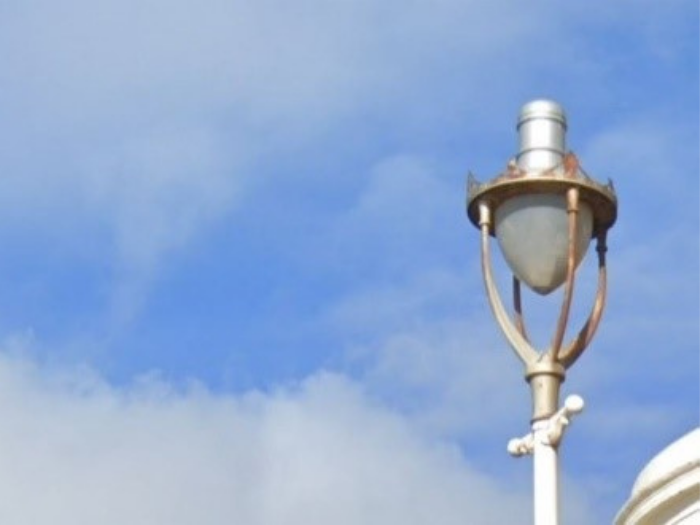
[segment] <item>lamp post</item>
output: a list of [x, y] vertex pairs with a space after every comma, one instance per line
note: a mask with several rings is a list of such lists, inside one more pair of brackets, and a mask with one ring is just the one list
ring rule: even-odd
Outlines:
[[[519, 152], [502, 173], [489, 182], [479, 183], [469, 174], [467, 213], [470, 220], [481, 231], [481, 263], [488, 299], [494, 315], [509, 343], [524, 366], [525, 378], [530, 386], [532, 398], [531, 433], [508, 442], [508, 451], [515, 456], [533, 454], [534, 486], [534, 525], [555, 525], [559, 524], [558, 489], [558, 447], [572, 416], [583, 409], [583, 400], [578, 396], [569, 396], [559, 409], [559, 391], [567, 371], [584, 351], [594, 336], [603, 312], [606, 294], [606, 237], [617, 216], [617, 199], [611, 182], [603, 185], [590, 178], [582, 169], [576, 156], [565, 149], [566, 118], [561, 105], [547, 100], [535, 100], [522, 107], [517, 124], [520, 141]], [[535, 349], [528, 337], [522, 313], [521, 281], [539, 295], [546, 295], [563, 286], [563, 301], [550, 346], [542, 350]], [[598, 267], [598, 283], [596, 296], [588, 319], [575, 337], [565, 345], [565, 337], [574, 287], [576, 270], [593, 238], [597, 241]], [[504, 257], [513, 274], [513, 319], [508, 315], [494, 282], [491, 266], [490, 239], [496, 237]]]

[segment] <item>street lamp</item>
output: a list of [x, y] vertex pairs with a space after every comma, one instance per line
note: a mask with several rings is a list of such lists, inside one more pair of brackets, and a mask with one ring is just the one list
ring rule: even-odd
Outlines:
[[[565, 148], [566, 117], [560, 104], [546, 100], [535, 100], [522, 107], [517, 125], [521, 145], [517, 156], [509, 162], [505, 171], [489, 182], [479, 183], [469, 174], [467, 213], [470, 221], [481, 230], [481, 262], [487, 295], [494, 315], [507, 339], [525, 368], [525, 379], [530, 385], [533, 409], [530, 434], [509, 441], [508, 450], [514, 456], [533, 454], [534, 480], [534, 525], [557, 525], [559, 521], [558, 492], [558, 447], [564, 431], [572, 416], [583, 409], [583, 400], [578, 396], [569, 396], [559, 409], [559, 391], [567, 370], [589, 345], [599, 324], [606, 297], [606, 237], [617, 216], [617, 199], [611, 182], [603, 185], [590, 178], [582, 169], [576, 156]], [[521, 282], [539, 295], [546, 295], [563, 286], [563, 301], [550, 347], [540, 351], [534, 348], [528, 337], [522, 313]], [[590, 315], [576, 336], [566, 345], [564, 340], [574, 288], [576, 270], [593, 238], [597, 241], [598, 267], [598, 287]], [[489, 244], [491, 235], [496, 237], [504, 257], [513, 274], [513, 320], [507, 313], [493, 279]]]

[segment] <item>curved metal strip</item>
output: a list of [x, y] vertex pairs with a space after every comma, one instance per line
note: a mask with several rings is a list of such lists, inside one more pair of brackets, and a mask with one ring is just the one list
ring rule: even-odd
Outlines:
[[577, 227], [579, 211], [579, 193], [578, 188], [572, 187], [567, 192], [568, 234], [567, 273], [565, 284], [564, 296], [555, 334], [550, 351], [546, 355], [553, 361], [559, 360], [559, 355], [568, 321], [573, 294], [576, 262], [575, 261], [575, 250], [577, 238]]
[[528, 337], [522, 312], [521, 289], [521, 281], [513, 274], [513, 299], [515, 315], [515, 323], [516, 327], [525, 340], [529, 342], [529, 337]]
[[606, 299], [607, 289], [606, 251], [607, 251], [606, 241], [607, 231], [603, 231], [598, 235], [596, 251], [598, 252], [598, 282], [596, 296], [591, 312], [586, 322], [576, 337], [560, 354], [559, 361], [565, 368], [569, 368], [578, 358], [588, 346], [596, 332], [604, 310]]
[[487, 203], [481, 202], [479, 206], [480, 215], [481, 243], [481, 256], [482, 270], [488, 298], [493, 313], [503, 332], [514, 351], [524, 364], [535, 362], [539, 357], [537, 353], [513, 324], [508, 315], [503, 305], [494, 281], [490, 264], [489, 235], [491, 219], [490, 208]]

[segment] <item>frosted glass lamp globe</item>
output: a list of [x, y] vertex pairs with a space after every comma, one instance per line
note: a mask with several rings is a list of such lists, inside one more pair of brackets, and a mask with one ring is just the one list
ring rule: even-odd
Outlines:
[[[568, 243], [568, 220], [566, 196], [556, 194], [530, 194], [512, 197], [501, 204], [495, 211], [495, 233], [505, 259], [514, 274], [531, 289], [542, 295], [547, 295], [565, 282], [567, 275]], [[591, 209], [585, 202], [579, 202], [575, 255], [576, 267], [581, 262], [587, 250], [593, 230], [593, 217]]]

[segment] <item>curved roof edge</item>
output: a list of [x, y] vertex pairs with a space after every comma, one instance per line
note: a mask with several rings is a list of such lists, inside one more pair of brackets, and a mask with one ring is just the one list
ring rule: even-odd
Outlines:
[[[674, 504], [688, 504], [699, 503], [697, 495], [700, 490], [700, 428], [696, 428], [672, 443], [655, 456], [642, 470], [634, 483], [629, 500], [625, 504], [616, 518], [615, 523], [622, 525], [626, 523], [637, 523], [626, 521], [632, 517], [637, 520], [653, 511]], [[689, 493], [692, 499], [686, 498]]]

